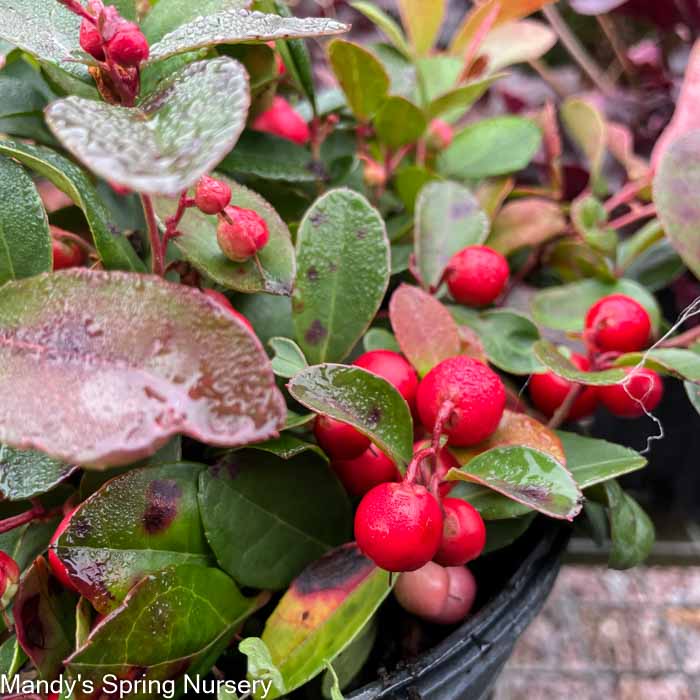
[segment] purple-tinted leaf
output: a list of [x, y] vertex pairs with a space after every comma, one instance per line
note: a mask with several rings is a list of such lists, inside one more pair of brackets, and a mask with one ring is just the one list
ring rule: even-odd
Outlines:
[[0, 298], [0, 441], [18, 448], [35, 448], [70, 463], [102, 467], [129, 463], [153, 453], [173, 435], [181, 432], [213, 445], [236, 446], [275, 436], [284, 423], [287, 408], [276, 387], [270, 363], [259, 341], [238, 320], [197, 290], [170, 284], [158, 278], [118, 272], [101, 272], [79, 269], [7, 283]]

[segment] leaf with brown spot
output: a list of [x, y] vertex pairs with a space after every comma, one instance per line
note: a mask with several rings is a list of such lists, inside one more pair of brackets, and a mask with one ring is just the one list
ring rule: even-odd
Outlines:
[[567, 227], [566, 219], [559, 205], [554, 201], [534, 197], [516, 200], [505, 205], [495, 217], [491, 233], [486, 244], [504, 255], [508, 255], [522, 247], [539, 245], [548, 241], [565, 231]]
[[389, 307], [391, 324], [402, 351], [417, 370], [420, 375], [424, 375], [438, 363], [460, 353], [461, 342], [457, 325], [445, 306], [432, 296], [418, 287], [403, 284], [393, 293]]
[[105, 614], [117, 607], [131, 588], [143, 577], [171, 565], [186, 564], [208, 566], [213, 560], [204, 533], [197, 500], [198, 480], [202, 467], [196, 464], [181, 463], [130, 471], [111, 480], [81, 505], [57, 543], [56, 552], [74, 584], [101, 614]]
[[197, 290], [168, 283], [158, 278], [125, 273], [75, 269], [5, 284], [0, 300], [0, 391], [4, 397], [0, 409], [0, 442], [19, 448], [36, 448], [68, 463], [103, 467], [130, 463], [154, 452], [173, 435], [182, 432], [210, 445], [235, 446], [275, 436], [284, 423], [287, 408], [276, 386], [270, 363], [259, 341], [240, 322]]

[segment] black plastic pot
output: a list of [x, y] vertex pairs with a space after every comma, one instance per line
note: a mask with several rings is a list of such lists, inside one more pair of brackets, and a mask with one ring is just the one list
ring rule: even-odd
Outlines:
[[558, 574], [562, 555], [571, 533], [567, 526], [543, 519], [535, 522], [526, 534], [510, 547], [483, 558], [476, 573], [483, 591], [485, 582], [500, 583], [500, 588], [490, 588], [492, 595], [472, 617], [429, 651], [401, 669], [346, 695], [350, 700], [485, 700], [493, 689], [498, 676], [509, 657], [517, 640], [545, 603]]

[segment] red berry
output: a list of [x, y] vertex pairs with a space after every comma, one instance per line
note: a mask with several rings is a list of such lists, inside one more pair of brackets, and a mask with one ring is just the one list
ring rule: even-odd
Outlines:
[[377, 375], [383, 378], [393, 385], [403, 397], [412, 411], [415, 405], [415, 398], [418, 386], [418, 378], [416, 372], [408, 361], [401, 354], [388, 350], [377, 350], [367, 352], [356, 359], [353, 364]]
[[367, 450], [371, 443], [369, 439], [349, 424], [319, 414], [315, 420], [314, 427], [314, 435], [320, 447], [334, 460], [346, 460], [358, 457]]
[[53, 271], [79, 266], [83, 264], [85, 257], [82, 248], [76, 243], [67, 239], [61, 239], [57, 237], [52, 237], [52, 249]]
[[451, 295], [458, 302], [466, 305], [479, 307], [491, 304], [504, 290], [509, 278], [509, 268], [506, 259], [499, 253], [487, 246], [468, 246], [452, 257], [447, 266], [445, 273], [445, 278]]
[[196, 187], [194, 199], [196, 207], [206, 214], [213, 215], [221, 213], [230, 203], [232, 193], [230, 187], [224, 182], [205, 175], [199, 181]]
[[487, 438], [496, 430], [503, 414], [506, 400], [505, 388], [499, 376], [480, 361], [466, 356], [458, 356], [444, 361], [433, 368], [419, 384], [416, 401], [418, 413], [422, 422], [428, 430], [433, 430], [441, 407], [448, 401], [452, 402], [453, 408], [443, 430], [453, 446], [467, 446], [476, 444]]
[[291, 106], [284, 98], [276, 95], [270, 108], [261, 114], [253, 121], [252, 129], [273, 134], [304, 146], [310, 139], [310, 129], [304, 120]]
[[3, 551], [0, 551], [0, 610], [4, 610], [8, 607], [15, 595], [19, 584], [20, 574], [20, 570], [16, 561]]
[[73, 515], [78, 508], [74, 508], [69, 511], [60, 522], [55, 532], [50, 541], [50, 545], [48, 551], [48, 559], [50, 567], [54, 575], [61, 583], [65, 588], [76, 591], [78, 591], [71, 579], [65, 566], [56, 553], [54, 546], [60, 537], [67, 528]]
[[486, 530], [484, 522], [479, 512], [470, 504], [462, 499], [454, 498], [446, 498], [442, 501], [444, 521], [442, 539], [439, 549], [434, 558], [435, 562], [443, 566], [459, 566], [475, 559], [482, 553], [486, 542]]
[[354, 496], [362, 496], [374, 487], [382, 483], [399, 481], [401, 477], [400, 473], [395, 464], [390, 458], [373, 445], [370, 445], [368, 449], [354, 459], [332, 461], [331, 466], [348, 493]]
[[424, 486], [405, 482], [398, 483], [384, 483], [374, 487], [363, 498], [358, 507], [355, 517], [355, 538], [360, 549], [381, 568], [390, 571], [411, 571], [419, 568], [432, 559], [438, 549], [442, 533], [443, 517], [438, 501]]
[[254, 334], [255, 334], [253, 327], [248, 319], [234, 308], [226, 296], [220, 292], [212, 289], [206, 289], [202, 292], [215, 302], [224, 308], [232, 315], [240, 321]]
[[450, 146], [454, 137], [454, 128], [447, 122], [440, 119], [435, 119], [429, 124], [428, 139], [429, 145], [436, 150], [443, 150]]
[[610, 412], [619, 417], [634, 418], [644, 415], [645, 411], [650, 412], [654, 410], [661, 400], [663, 395], [663, 383], [659, 374], [652, 370], [645, 368], [626, 368], [627, 378], [620, 384], [599, 387], [600, 400]]
[[586, 337], [599, 349], [606, 351], [633, 352], [645, 348], [648, 342], [651, 330], [651, 322], [648, 312], [637, 301], [623, 294], [612, 294], [601, 299], [590, 307], [585, 320]]
[[266, 221], [255, 211], [230, 205], [225, 208], [217, 228], [217, 238], [219, 246], [226, 257], [235, 262], [243, 262], [249, 259], [267, 244], [269, 237], [269, 231]]
[[129, 67], [136, 67], [149, 58], [149, 46], [147, 40], [138, 25], [128, 22], [123, 22], [118, 27], [112, 37], [108, 40], [106, 48], [109, 56], [114, 62], [122, 66]]
[[477, 586], [473, 574], [465, 566], [443, 567], [433, 562], [429, 562], [418, 570], [401, 574], [398, 579], [394, 591], [396, 598], [405, 610], [427, 621], [439, 624], [454, 624], [464, 619], [471, 610], [476, 596]]
[[127, 196], [131, 194], [132, 190], [128, 187], [112, 182], [108, 183], [114, 192], [118, 195], [123, 196]]
[[[533, 374], [529, 383], [529, 392], [535, 406], [548, 417], [552, 416], [564, 401], [570, 390], [575, 384], [551, 372]], [[599, 399], [597, 388], [592, 386], [586, 386], [575, 400], [567, 416], [567, 420], [576, 420], [592, 414], [595, 410]], [[585, 357], [578, 354], [572, 354], [571, 361], [579, 370], [586, 371], [590, 368], [590, 361]]]
[[90, 22], [87, 18], [83, 18], [80, 26], [79, 37], [79, 42], [82, 49], [98, 61], [104, 61], [105, 57], [103, 41], [101, 34], [93, 22]]

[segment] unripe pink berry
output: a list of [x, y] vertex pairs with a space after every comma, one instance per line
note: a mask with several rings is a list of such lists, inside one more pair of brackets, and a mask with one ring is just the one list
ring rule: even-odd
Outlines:
[[224, 255], [234, 262], [244, 262], [253, 256], [266, 245], [269, 239], [269, 232], [267, 224], [263, 218], [255, 211], [234, 206], [226, 206], [217, 228], [217, 240]]
[[149, 46], [145, 36], [137, 25], [129, 22], [125, 22], [116, 31], [107, 43], [107, 52], [110, 58], [119, 65], [129, 67], [136, 67], [149, 58]]
[[6, 609], [11, 602], [15, 595], [18, 587], [20, 575], [20, 570], [18, 564], [8, 555], [4, 552], [0, 550], [0, 610]]
[[79, 42], [82, 49], [98, 61], [104, 61], [105, 57], [103, 40], [99, 31], [95, 25], [86, 18], [83, 18], [80, 27], [79, 38]]
[[366, 185], [371, 188], [382, 187], [386, 184], [387, 178], [386, 168], [381, 164], [369, 158], [365, 161], [363, 177]]
[[440, 119], [434, 119], [430, 124], [428, 134], [428, 141], [430, 146], [436, 150], [443, 150], [450, 146], [454, 137], [454, 128], [447, 122]]
[[284, 98], [277, 96], [269, 109], [258, 116], [253, 123], [253, 129], [264, 132], [270, 133], [295, 142], [304, 146], [310, 139], [310, 129], [299, 113], [295, 111]]
[[199, 181], [195, 190], [195, 204], [203, 213], [213, 215], [221, 213], [228, 205], [231, 199], [231, 189], [227, 184], [221, 181], [205, 175]]

